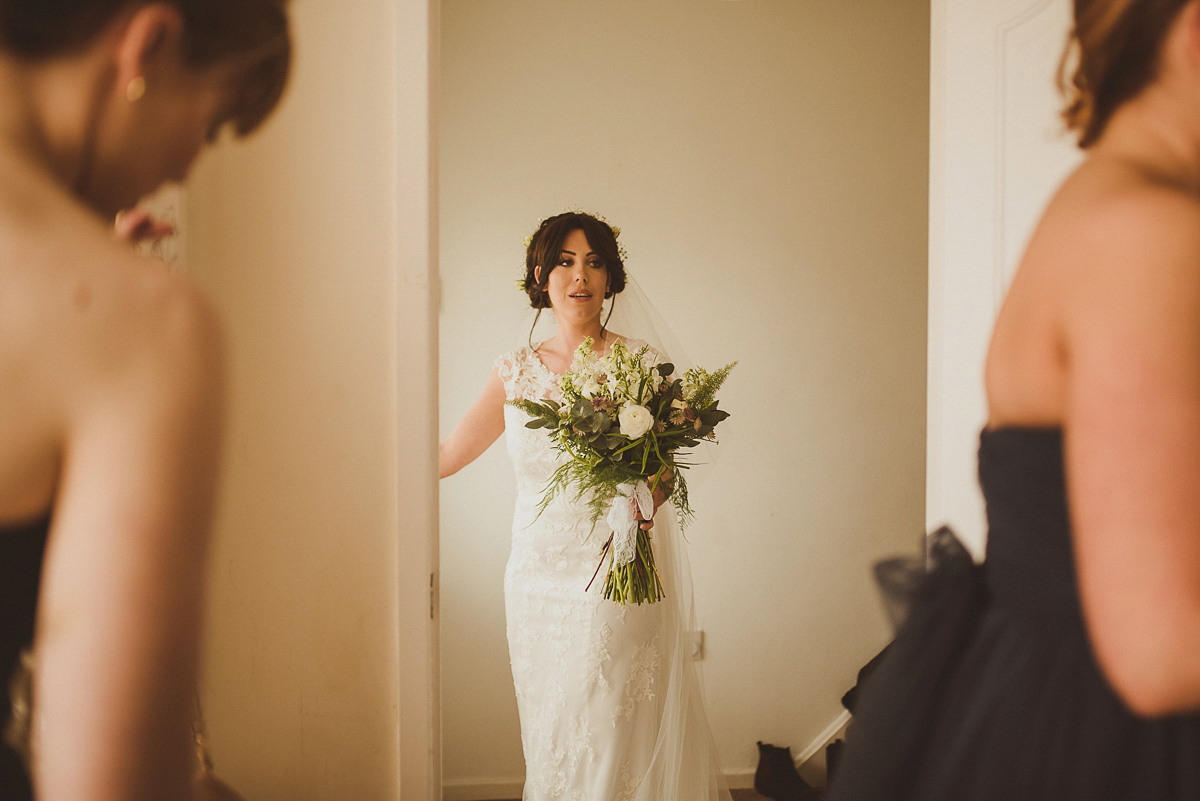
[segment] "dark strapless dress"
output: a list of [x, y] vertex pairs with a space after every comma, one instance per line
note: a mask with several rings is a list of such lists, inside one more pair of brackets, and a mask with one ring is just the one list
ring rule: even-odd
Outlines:
[[1147, 719], [1135, 716], [1117, 697], [1100, 670], [1089, 645], [1077, 589], [1065, 486], [1061, 431], [1055, 429], [1004, 428], [982, 434], [979, 467], [989, 526], [986, 562], [978, 566], [947, 529], [934, 536], [928, 567], [888, 563], [878, 571], [886, 595], [908, 594], [907, 618], [884, 662], [866, 684], [826, 801], [1147, 801], [1200, 799], [1200, 714]]
[[[49, 526], [48, 517], [25, 525], [0, 527], [0, 695], [4, 699], [1, 704], [0, 729], [6, 726], [11, 714], [9, 680], [16, 669], [22, 650], [32, 644], [42, 563]], [[6, 742], [0, 741], [0, 798], [4, 801], [32, 801], [33, 795], [27, 772], [19, 755]]]

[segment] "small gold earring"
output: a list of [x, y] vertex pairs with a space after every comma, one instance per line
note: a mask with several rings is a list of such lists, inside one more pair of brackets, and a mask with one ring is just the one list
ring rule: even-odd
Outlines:
[[141, 76], [137, 76], [129, 81], [126, 88], [126, 96], [129, 103], [136, 103], [146, 94], [146, 83], [145, 78]]

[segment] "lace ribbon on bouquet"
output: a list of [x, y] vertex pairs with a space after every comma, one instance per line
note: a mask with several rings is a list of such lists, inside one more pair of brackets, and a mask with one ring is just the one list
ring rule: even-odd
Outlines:
[[620, 493], [613, 498], [606, 521], [613, 532], [612, 548], [615, 565], [623, 565], [632, 562], [636, 556], [637, 534], [641, 519], [650, 520], [654, 513], [653, 495], [646, 481], [642, 480], [632, 484], [622, 484], [619, 488]]

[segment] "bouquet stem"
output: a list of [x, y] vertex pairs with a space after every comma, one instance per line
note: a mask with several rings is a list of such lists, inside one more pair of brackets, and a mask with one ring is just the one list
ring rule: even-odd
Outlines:
[[637, 532], [636, 554], [633, 560], [623, 565], [614, 565], [611, 550], [611, 537], [601, 555], [601, 566], [606, 556], [609, 560], [609, 567], [604, 586], [604, 598], [623, 605], [649, 603], [655, 603], [665, 596], [663, 585], [655, 565], [649, 532], [640, 528]]

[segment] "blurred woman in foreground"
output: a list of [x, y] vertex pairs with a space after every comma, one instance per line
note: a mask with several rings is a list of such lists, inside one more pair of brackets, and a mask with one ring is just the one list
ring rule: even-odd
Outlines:
[[0, 0], [0, 676], [13, 678], [12, 705], [5, 704], [8, 746], [0, 746], [0, 797], [7, 799], [184, 799], [193, 795], [191, 728], [209, 525], [220, 436], [223, 375], [220, 332], [211, 307], [187, 281], [142, 258], [111, 234], [112, 217], [166, 181], [182, 180], [199, 152], [228, 123], [244, 134], [254, 129], [274, 107], [286, 81], [291, 51], [284, 0]]
[[997, 320], [985, 371], [990, 420], [981, 438], [979, 471], [990, 521], [987, 560], [978, 568], [946, 530], [934, 537], [931, 573], [918, 582], [913, 607], [886, 660], [869, 682], [831, 791], [830, 801], [885, 799], [1100, 801], [1200, 798], [1200, 0], [1075, 0], [1067, 120], [1088, 156], [1054, 196], [1038, 226]]

